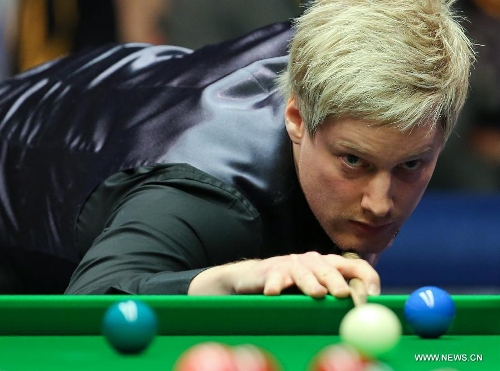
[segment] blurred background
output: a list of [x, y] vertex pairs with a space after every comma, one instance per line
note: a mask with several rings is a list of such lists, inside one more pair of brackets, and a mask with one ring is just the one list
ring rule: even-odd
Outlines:
[[[433, 178], [421, 204], [402, 230], [394, 245], [384, 254], [379, 264], [382, 281], [403, 292], [423, 284], [443, 284], [454, 293], [467, 291], [500, 293], [500, 0], [458, 0], [455, 5], [459, 9], [467, 33], [476, 45], [477, 61], [471, 73], [471, 85], [468, 99], [455, 132], [451, 137], [439, 161]], [[239, 36], [267, 24], [288, 20], [300, 14], [307, 5], [307, 1], [292, 0], [34, 0], [0, 0], [0, 81], [49, 60], [104, 44], [135, 42], [176, 45], [193, 49]]]
[[299, 15], [301, 11], [300, 0], [254, 0], [250, 1], [234, 0], [0, 0], [0, 31], [3, 39], [2, 54], [6, 59], [3, 67], [12, 73], [18, 72], [56, 57], [87, 48], [114, 42], [141, 42], [155, 44], [169, 44], [195, 49], [205, 45], [240, 36], [262, 26], [286, 20]]

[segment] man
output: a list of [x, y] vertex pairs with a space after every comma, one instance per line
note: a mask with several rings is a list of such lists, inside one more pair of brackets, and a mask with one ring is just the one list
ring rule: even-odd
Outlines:
[[[372, 265], [390, 243], [423, 194], [444, 143], [452, 131], [466, 95], [472, 53], [469, 42], [454, 19], [450, 1], [319, 0], [296, 21], [296, 30], [277, 24], [240, 39], [194, 52], [173, 48], [120, 47], [48, 64], [4, 84], [2, 109], [3, 167], [2, 250], [13, 263], [3, 264], [17, 279], [2, 283], [4, 290], [17, 292], [50, 291], [75, 269], [65, 293], [119, 293], [204, 295], [258, 293], [276, 295], [293, 286], [312, 297], [349, 295], [346, 279], [361, 278], [371, 296], [380, 293], [380, 280]], [[280, 75], [281, 94], [275, 87], [274, 78], [287, 62], [287, 45], [293, 32], [287, 69]], [[356, 251], [363, 259], [351, 260], [341, 257], [343, 251]], [[47, 272], [65, 272], [40, 285]]]

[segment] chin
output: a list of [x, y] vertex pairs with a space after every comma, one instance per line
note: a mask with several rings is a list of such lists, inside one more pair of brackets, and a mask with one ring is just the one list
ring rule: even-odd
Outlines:
[[393, 237], [374, 240], [361, 239], [356, 236], [338, 236], [332, 239], [339, 249], [343, 251], [353, 251], [364, 257], [364, 256], [368, 256], [377, 255], [381, 253], [390, 246], [393, 240]]

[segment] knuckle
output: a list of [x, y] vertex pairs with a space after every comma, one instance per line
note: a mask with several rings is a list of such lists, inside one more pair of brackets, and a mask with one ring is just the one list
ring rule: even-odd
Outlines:
[[373, 270], [372, 266], [365, 260], [359, 259], [359, 261], [354, 261], [354, 262], [357, 266], [357, 267], [360, 271], [367, 272], [367, 273]]
[[316, 251], [309, 251], [304, 254], [304, 256], [305, 256], [309, 258], [317, 258], [321, 257], [321, 254]]
[[350, 265], [356, 269], [360, 269], [365, 271], [367, 270], [371, 270], [373, 269], [369, 262], [364, 259], [360, 258], [358, 259], [354, 259], [344, 258], [346, 262], [346, 263]]
[[336, 269], [327, 269], [329, 270], [325, 270], [319, 273], [318, 277], [323, 280], [326, 280], [333, 277], [333, 278], [337, 278], [340, 276], [340, 272]]
[[292, 254], [288, 255], [288, 258], [292, 260], [292, 262], [296, 262], [300, 260], [300, 259], [299, 255], [295, 254]]

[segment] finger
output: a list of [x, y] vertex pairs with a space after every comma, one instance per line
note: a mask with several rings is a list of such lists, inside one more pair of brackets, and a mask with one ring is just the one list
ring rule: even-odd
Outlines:
[[325, 286], [330, 294], [338, 298], [344, 298], [350, 296], [350, 289], [345, 279], [339, 271], [334, 267], [322, 261], [317, 264], [316, 276], [319, 282], [324, 286]]
[[[350, 289], [345, 279], [335, 267], [328, 263], [324, 256], [316, 252], [310, 252], [300, 255], [301, 260], [312, 273], [318, 282], [332, 295], [338, 298], [344, 298], [350, 296]], [[338, 255], [337, 259], [341, 259]]]
[[351, 259], [346, 259], [337, 255], [338, 256], [329, 256], [329, 259], [332, 265], [335, 266], [345, 279], [349, 280], [353, 278], [358, 278], [365, 284], [367, 295], [375, 296], [380, 294], [380, 278], [378, 274], [375, 270], [369, 263], [362, 259], [353, 260]]
[[263, 294], [269, 296], [275, 296], [281, 294], [282, 290], [289, 287], [293, 285], [293, 281], [290, 276], [286, 272], [282, 271], [274, 271], [269, 274], [264, 283]]
[[[315, 275], [318, 281], [327, 289], [330, 294], [338, 298], [344, 298], [350, 296], [350, 289], [343, 275], [338, 271], [337, 266], [341, 265], [345, 259], [337, 255], [326, 256], [313, 252], [309, 252], [303, 255], [306, 258], [310, 268]], [[333, 261], [337, 260], [336, 263]]]
[[327, 288], [319, 282], [316, 276], [301, 260], [298, 256], [292, 254], [290, 257], [290, 274], [293, 281], [300, 290], [305, 294], [312, 297], [319, 298], [324, 297], [328, 292]]

